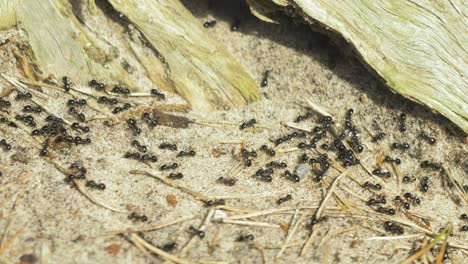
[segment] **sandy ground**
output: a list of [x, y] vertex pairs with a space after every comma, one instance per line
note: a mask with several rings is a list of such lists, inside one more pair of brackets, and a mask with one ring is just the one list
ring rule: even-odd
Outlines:
[[[468, 185], [465, 135], [444, 118], [391, 92], [370, 75], [360, 63], [329, 43], [327, 38], [285, 18], [280, 25], [270, 25], [259, 21], [235, 1], [220, 1], [216, 4], [185, 0], [187, 7], [203, 22], [216, 18], [216, 26], [207, 30], [231, 51], [251, 75], [260, 83], [265, 70], [271, 70], [268, 87], [261, 88], [263, 99], [244, 108], [210, 113], [193, 112], [173, 114], [202, 122], [217, 121], [210, 125], [192, 123], [186, 128], [163, 126], [150, 129], [140, 120], [141, 135], [134, 136], [124, 121], [108, 127], [103, 120], [87, 122], [92, 132], [80, 136], [92, 138], [92, 144], [51, 150], [53, 162], [41, 157], [28, 127], [13, 129], [0, 123], [0, 137], [13, 145], [10, 151], [0, 150], [0, 250], [1, 261], [8, 263], [162, 263], [165, 259], [140, 250], [131, 242], [129, 232], [118, 236], [111, 232], [124, 229], [140, 230], [181, 219], [180, 223], [143, 233], [146, 241], [156, 246], [174, 242], [178, 245], [169, 253], [190, 262], [269, 263], [398, 263], [422, 246], [424, 232], [435, 234], [448, 225], [453, 225], [446, 263], [461, 263], [467, 258], [468, 238], [460, 229], [468, 223], [460, 219], [460, 214], [468, 212], [466, 203], [456, 203], [458, 195], [452, 186], [447, 186], [444, 172], [420, 169], [419, 164], [424, 160], [439, 162], [464, 185]], [[242, 140], [248, 150], [258, 149], [264, 144], [273, 147], [272, 140], [296, 130], [280, 125], [281, 121], [293, 122], [298, 115], [306, 112], [306, 98], [325, 109], [336, 119], [334, 126], [339, 132], [343, 129], [346, 110], [354, 108], [353, 122], [359, 130], [365, 150], [359, 156], [361, 163], [370, 170], [376, 169], [382, 156], [400, 157], [402, 163], [394, 167], [384, 162], [381, 169], [412, 177], [410, 183], [398, 186], [395, 174], [389, 180], [371, 176], [360, 166], [350, 167], [326, 205], [329, 209], [323, 212], [327, 218], [313, 229], [317, 231], [309, 248], [302, 257], [301, 250], [312, 232], [308, 225], [327, 192], [329, 186], [341, 172], [331, 167], [323, 183], [314, 182], [312, 172], [297, 184], [282, 177], [282, 170], [275, 170], [272, 183], [260, 181], [251, 175], [269, 161], [285, 161], [291, 171], [295, 170], [300, 156], [306, 152], [311, 158], [320, 155], [314, 150], [301, 151], [294, 149], [301, 140], [295, 139], [278, 146], [276, 156], [272, 158], [259, 151], [252, 167], [241, 166], [240, 171], [232, 171], [239, 162], [240, 145], [221, 143]], [[53, 164], [67, 168], [78, 160], [87, 168], [87, 179], [106, 184], [104, 191], [84, 188], [92, 197], [123, 212], [115, 212], [97, 205], [63, 179], [67, 178]], [[157, 170], [161, 165], [177, 162], [184, 178], [174, 181], [210, 199], [223, 198], [227, 204], [225, 208], [208, 207], [195, 196], [146, 175], [130, 174], [132, 170], [148, 171], [165, 179], [169, 172]], [[359, 186], [366, 182], [382, 181], [383, 190], [376, 193], [386, 196], [389, 206], [396, 209], [396, 216], [379, 215], [364, 203], [376, 194]], [[150, 165], [122, 158], [125, 152], [136, 150], [130, 143], [135, 139], [148, 146], [149, 152], [158, 156], [158, 162]], [[52, 97], [49, 107], [62, 117], [74, 120], [67, 112], [66, 102], [72, 96], [50, 89], [43, 90]], [[0, 50], [0, 72], [12, 75], [19, 74], [10, 44]], [[243, 223], [221, 223], [214, 218], [280, 208], [284, 211], [243, 219]], [[410, 214], [391, 200], [407, 191], [421, 198], [420, 206], [411, 206]], [[405, 235], [416, 235], [408, 238], [387, 239], [398, 235], [386, 233], [382, 224], [387, 220], [403, 221]], [[177, 144], [178, 150], [195, 150], [195, 157], [177, 158], [177, 152], [157, 148], [163, 142]], [[10, 116], [16, 116], [28, 102], [16, 102], [14, 92], [6, 100], [12, 101]], [[258, 121], [254, 129], [238, 130], [239, 123], [254, 118]], [[148, 222], [131, 221], [127, 218], [131, 212], [147, 215]], [[236, 178], [235, 186], [226, 186], [216, 182], [220, 176]], [[400, 113], [407, 114], [407, 132], [398, 131]], [[429, 192], [420, 192], [420, 179], [425, 176], [430, 178]], [[318, 116], [297, 124], [309, 129], [318, 124]], [[202, 240], [189, 232], [190, 226], [204, 229], [205, 236]], [[390, 146], [394, 142], [410, 144], [410, 150], [392, 150]], [[0, 43], [9, 37], [21, 38], [15, 30], [0, 34]], [[438, 142], [432, 146], [419, 136], [423, 132], [435, 138]], [[240, 19], [240, 30], [232, 33], [229, 27], [236, 19]], [[387, 135], [382, 141], [372, 142], [372, 136], [384, 131]], [[39, 127], [43, 125], [46, 113], [34, 114]], [[253, 241], [237, 242], [238, 236], [252, 234]], [[278, 206], [277, 200], [289, 194], [292, 199]], [[434, 260], [440, 250], [438, 245], [426, 261]], [[0, 92], [11, 85], [0, 78]], [[96, 112], [86, 107], [83, 112], [92, 117]], [[145, 99], [139, 103], [155, 105], [155, 100]], [[333, 137], [329, 136], [319, 143], [332, 143]], [[380, 240], [366, 240], [372, 237], [387, 237]], [[279, 258], [278, 253], [283, 245], [287, 245]], [[170, 95], [169, 101], [181, 101]]]

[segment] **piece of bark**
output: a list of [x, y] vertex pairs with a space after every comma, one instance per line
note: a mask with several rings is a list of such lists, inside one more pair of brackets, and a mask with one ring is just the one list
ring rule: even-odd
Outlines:
[[468, 52], [466, 47], [468, 42], [468, 6], [466, 1], [460, 0], [435, 1], [419, 0], [392, 1], [384, 0], [343, 0], [339, 1], [319, 0], [248, 0], [262, 3], [269, 2], [277, 5], [277, 9], [263, 9], [259, 4], [251, 6], [259, 13], [267, 17], [280, 9], [300, 15], [310, 24], [318, 25], [322, 29], [329, 32], [336, 32], [354, 47], [360, 59], [381, 77], [391, 89], [412, 100], [421, 103], [442, 114], [456, 124], [467, 134], [468, 131]]

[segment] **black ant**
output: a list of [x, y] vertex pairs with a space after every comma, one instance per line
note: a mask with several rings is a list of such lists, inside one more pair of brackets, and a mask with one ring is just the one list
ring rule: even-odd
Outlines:
[[48, 152], [49, 143], [50, 139], [48, 138], [46, 138], [42, 146], [42, 148], [40, 152], [40, 156], [47, 156]]
[[403, 183], [409, 183], [411, 179], [409, 176], [404, 176], [402, 180]]
[[87, 181], [85, 186], [88, 187], [100, 190], [104, 190], [106, 187], [104, 183], [99, 183], [99, 184], [92, 180], [88, 181]]
[[42, 108], [40, 106], [36, 107], [30, 105], [26, 105], [25, 107], [24, 105], [23, 112], [30, 113], [40, 113], [42, 112]]
[[420, 190], [423, 192], [427, 192], [429, 188], [429, 177], [425, 176], [422, 179], [421, 177], [420, 186]]
[[137, 221], [146, 222], [148, 219], [146, 215], [140, 215], [134, 212], [132, 212], [128, 217], [128, 219]]
[[400, 113], [400, 126], [399, 128], [401, 132], [405, 132], [407, 128], [406, 125], [406, 114], [402, 113], [401, 115]]
[[261, 169], [257, 170], [255, 175], [253, 176], [260, 180], [266, 182], [271, 182], [272, 180], [271, 174], [275, 173], [273, 172], [275, 171], [271, 168], [267, 168], [269, 169]]
[[378, 204], [386, 204], [386, 199], [384, 197], [380, 197], [378, 198], [371, 198], [365, 203], [369, 206], [372, 206]]
[[326, 217], [322, 217], [317, 219], [316, 216], [313, 216], [311, 219], [311, 220], [308, 225], [311, 228], [319, 223], [327, 220], [327, 218]]
[[223, 184], [227, 186], [234, 186], [236, 182], [236, 179], [233, 178], [229, 178], [221, 177], [217, 179], [217, 182]]
[[392, 146], [393, 149], [399, 149], [406, 150], [410, 148], [410, 145], [407, 143], [393, 143]]
[[300, 181], [300, 177], [296, 174], [291, 173], [289, 170], [287, 170], [283, 173], [283, 177], [284, 177], [289, 180], [294, 182], [298, 182]]
[[263, 74], [263, 78], [261, 83], [261, 87], [266, 87], [268, 84], [268, 79], [270, 74], [270, 70], [266, 70]]
[[240, 130], [243, 130], [247, 128], [252, 127], [257, 123], [256, 119], [252, 119], [246, 122], [243, 122], [239, 127]]
[[395, 209], [391, 208], [382, 207], [378, 207], [376, 210], [377, 212], [382, 213], [389, 215], [395, 215]]
[[145, 153], [148, 151], [148, 147], [145, 145], [140, 144], [137, 140], [133, 140], [131, 144], [133, 146], [139, 151]]
[[275, 156], [276, 154], [276, 152], [272, 149], [268, 148], [266, 145], [262, 145], [260, 148], [260, 150], [264, 151], [267, 155], [271, 156]]
[[382, 132], [379, 133], [371, 139], [374, 141], [375, 142], [385, 139], [384, 138], [386, 134]]
[[174, 250], [177, 246], [177, 243], [173, 242], [172, 243], [168, 243], [163, 245], [164, 246], [158, 247], [162, 250], [166, 252], [170, 252]]
[[196, 235], [200, 238], [203, 239], [205, 236], [205, 232], [201, 230], [194, 228], [196, 227], [190, 226], [189, 230], [192, 234]]
[[437, 170], [441, 169], [442, 165], [439, 163], [433, 162], [426, 160], [424, 161], [420, 164], [421, 169], [422, 168], [429, 168], [433, 170]]
[[400, 234], [400, 235], [404, 233], [403, 227], [399, 226], [397, 223], [390, 221], [385, 221], [384, 223], [384, 227], [385, 231], [395, 234]]
[[180, 151], [177, 155], [177, 157], [192, 157], [196, 155], [196, 152], [193, 150], [189, 150], [191, 151]]
[[95, 87], [98, 90], [103, 90], [105, 86], [104, 83], [100, 83], [93, 79], [93, 80], [90, 81], [90, 85]]
[[163, 170], [168, 170], [175, 169], [179, 167], [178, 163], [174, 163], [167, 165], [165, 164], [160, 167], [160, 170], [165, 171]]
[[378, 184], [374, 184], [369, 182], [366, 182], [363, 184], [364, 188], [368, 189], [377, 190], [381, 190], [382, 188], [382, 186], [381, 185], [377, 183]]
[[71, 86], [72, 84], [67, 76], [63, 76], [62, 78], [63, 84], [63, 86], [66, 92], [69, 92], [71, 88]]
[[150, 113], [145, 113], [142, 115], [142, 119], [146, 121], [147, 125], [151, 128], [152, 128], [156, 127], [159, 123], [157, 119], [151, 116]]
[[104, 104], [109, 104], [114, 105], [118, 104], [118, 100], [114, 98], [110, 98], [103, 96], [102, 96], [97, 99], [97, 103]]
[[36, 125], [37, 125], [33, 116], [29, 115], [17, 115], [16, 114], [15, 119], [20, 121], [24, 123], [30, 127], [36, 127]]
[[126, 152], [124, 156], [124, 158], [137, 160], [141, 162], [148, 162], [146, 161], [153, 162], [157, 162], [157, 158], [155, 155], [151, 155], [147, 154], [141, 155], [140, 153], [136, 152]]
[[141, 133], [141, 129], [137, 127], [137, 120], [133, 118], [131, 118], [127, 120], [127, 124], [130, 129], [132, 130], [134, 135], [139, 135]]
[[433, 145], [436, 143], [436, 139], [433, 137], [431, 137], [424, 133], [422, 133], [421, 136], [424, 139], [430, 144]]
[[387, 178], [391, 177], [391, 173], [387, 171], [388, 172], [381, 171], [380, 169], [376, 169], [372, 171], [372, 174], [380, 177], [389, 177]]
[[289, 194], [285, 196], [280, 198], [277, 200], [277, 204], [279, 205], [283, 203], [292, 199], [292, 196]]
[[266, 167], [277, 168], [286, 168], [287, 166], [288, 165], [284, 162], [280, 162], [272, 161], [268, 163], [267, 162]]
[[388, 156], [386, 156], [384, 160], [384, 161], [388, 163], [392, 163], [401, 164], [401, 160], [399, 158], [395, 158], [395, 159]]
[[8, 151], [11, 150], [12, 146], [11, 148], [11, 144], [7, 143], [5, 139], [2, 139], [0, 142], [0, 144], [2, 147], [4, 151]]
[[32, 94], [28, 92], [26, 93], [19, 93], [19, 91], [15, 98], [16, 101], [25, 100], [31, 99], [32, 98]]
[[71, 99], [67, 101], [67, 105], [70, 106], [83, 106], [87, 105], [87, 101], [84, 99], [77, 100]]
[[[297, 123], [310, 118], [314, 115], [313, 114], [312, 112], [308, 112], [303, 115], [298, 115], [296, 119], [295, 120], [296, 124]], [[316, 132], [318, 132], [317, 130]]]
[[75, 146], [76, 145], [80, 145], [91, 144], [91, 139], [89, 138], [84, 138], [84, 139], [78, 136], [77, 135], [74, 139]]
[[75, 130], [80, 130], [85, 133], [88, 133], [90, 130], [90, 128], [86, 126], [80, 126], [80, 124], [76, 122], [74, 122], [73, 124], [72, 122], [71, 128]]
[[170, 173], [168, 177], [169, 178], [174, 180], [178, 179], [182, 179], [183, 178], [183, 174], [179, 172], [180, 173]]
[[236, 242], [243, 242], [250, 241], [254, 240], [254, 236], [250, 234], [248, 235], [240, 235], [236, 240]]
[[468, 220], [468, 215], [465, 213], [461, 215], [460, 218], [460, 219], [464, 220]]
[[206, 28], [211, 28], [215, 26], [217, 22], [216, 20], [212, 20], [204, 22], [203, 26]]
[[119, 86], [114, 86], [112, 90], [110, 90], [114, 93], [119, 94], [128, 95], [130, 94], [130, 90], [127, 88], [122, 88]]
[[232, 30], [230, 31], [238, 31], [240, 27], [241, 22], [240, 19], [236, 19], [231, 25], [230, 29]]
[[205, 206], [209, 207], [221, 205], [225, 205], [225, 200], [223, 199], [219, 199], [217, 200], [209, 200], [205, 202]]
[[166, 149], [173, 150], [173, 151], [177, 150], [177, 145], [175, 144], [165, 143], [161, 143], [159, 146], [160, 149]]
[[75, 107], [70, 107], [68, 111], [71, 115], [75, 116], [76, 118], [82, 122], [85, 122], [86, 120], [86, 118], [84, 114], [83, 113], [79, 113], [76, 109]]
[[152, 89], [151, 91], [151, 95], [158, 97], [160, 99], [164, 100], [165, 98], [165, 94], [162, 93], [155, 89]]

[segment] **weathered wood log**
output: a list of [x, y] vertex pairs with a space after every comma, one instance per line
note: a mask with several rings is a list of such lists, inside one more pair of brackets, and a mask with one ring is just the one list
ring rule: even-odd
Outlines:
[[320, 0], [248, 0], [254, 15], [268, 22], [274, 21], [272, 15], [275, 11], [282, 10], [302, 16], [308, 23], [328, 32], [338, 33], [355, 48], [359, 58], [384, 80], [391, 89], [414, 101], [424, 104], [448, 118], [464, 131], [468, 133], [468, 53], [467, 49], [468, 39], [468, 2], [461, 0], [433, 1], [423, 0], [404, 0], [398, 1], [376, 0], [342, 0], [338, 1]]
[[[110, 84], [118, 84], [128, 87], [134, 91], [148, 91], [152, 88], [157, 88], [176, 92], [189, 102], [192, 107], [199, 110], [210, 110], [241, 106], [259, 97], [257, 85], [230, 53], [207, 32], [186, 8], [177, 0], [109, 0], [110, 4], [124, 17], [128, 19], [127, 32], [112, 32], [112, 34], [123, 34], [122, 38], [126, 43], [115, 43], [104, 37], [102, 25], [96, 25], [94, 18], [108, 15], [92, 0], [20, 0], [2, 0], [0, 4], [0, 29], [5, 29], [17, 24], [26, 31], [33, 54], [28, 54], [32, 63], [40, 67], [42, 77], [51, 74], [57, 77], [68, 76], [76, 83], [85, 85], [92, 79], [98, 79]], [[145, 78], [156, 87], [141, 87], [141, 74], [135, 77], [128, 69], [128, 61], [135, 63], [132, 67], [143, 69]]]

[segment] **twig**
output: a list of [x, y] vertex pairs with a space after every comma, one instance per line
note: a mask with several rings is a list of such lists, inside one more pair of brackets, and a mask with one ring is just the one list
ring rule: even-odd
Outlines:
[[181, 185], [174, 181], [166, 178], [160, 177], [158, 174], [160, 173], [152, 173], [145, 171], [137, 170], [133, 170], [128, 173], [133, 174], [139, 174], [149, 176], [155, 178], [159, 180], [165, 184], [171, 186], [180, 190], [194, 197], [195, 199], [203, 201], [207, 201], [211, 200], [210, 198], [198, 192], [192, 190], [186, 187]]
[[282, 254], [286, 248], [286, 246], [292, 238], [297, 229], [298, 226], [302, 221], [305, 215], [306, 214], [302, 214], [294, 223], [294, 221], [297, 216], [299, 212], [299, 209], [296, 209], [296, 210], [293, 216], [292, 215], [291, 225], [293, 226], [292, 229], [288, 229], [288, 233], [283, 245], [277, 254], [275, 258], [275, 261], [278, 262]]
[[0, 248], [0, 255], [11, 246], [16, 238], [23, 232], [25, 228], [23, 227], [16, 232], [15, 233], [9, 240], [4, 243], [6, 244], [1, 245]]
[[423, 255], [427, 252], [435, 245], [436, 245], [439, 240], [450, 230], [451, 230], [451, 225], [449, 225], [429, 244], [424, 247], [403, 261], [402, 264], [409, 264]]
[[82, 194], [94, 203], [102, 207], [115, 212], [123, 213], [127, 213], [127, 211], [114, 208], [98, 200], [94, 197], [87, 191], [83, 182], [78, 180], [73, 180], [73, 182], [77, 187], [77, 188]]
[[0, 245], [3, 245], [3, 241], [7, 235], [8, 229], [11, 223], [13, 218], [13, 214], [15, 209], [19, 203], [22, 200], [23, 196], [24, 192], [25, 194], [26, 189], [24, 189], [19, 192], [19, 193], [13, 204], [11, 210], [10, 208], [10, 213], [5, 224], [5, 227], [2, 235], [0, 239]]
[[[215, 210], [216, 209], [211, 208], [208, 212], [206, 217], [204, 221], [200, 227], [199, 226], [199, 230], [204, 231], [211, 221], [211, 220], [213, 217]], [[197, 239], [199, 239], [198, 236], [192, 236], [190, 240], [188, 242], [182, 249], [180, 253], [180, 255], [185, 256], [190, 248], [191, 248]]]
[[194, 219], [196, 218], [192, 215], [191, 217], [187, 217], [179, 219], [166, 222], [164, 222], [151, 226], [136, 229], [130, 228], [114, 231], [107, 232], [105, 235], [117, 235], [127, 233], [145, 232], [158, 230], [169, 226], [177, 224]]
[[190, 264], [191, 262], [189, 261], [170, 254], [150, 244], [146, 241], [133, 232], [131, 235], [130, 233], [130, 239], [131, 237], [132, 241], [136, 241], [142, 245], [147, 249], [152, 252], [160, 256], [166, 260], [168, 260], [172, 261], [176, 263], [185, 264]]
[[233, 220], [228, 219], [224, 218], [216, 218], [218, 219], [213, 219], [213, 222], [220, 223], [228, 224], [232, 224], [248, 226], [267, 227], [277, 228], [281, 228], [279, 224], [272, 224], [264, 222], [253, 221]]

